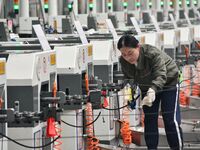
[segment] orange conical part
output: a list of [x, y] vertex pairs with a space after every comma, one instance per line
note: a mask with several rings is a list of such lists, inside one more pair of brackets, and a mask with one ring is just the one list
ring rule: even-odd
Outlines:
[[87, 95], [89, 92], [89, 81], [88, 76], [89, 75], [85, 74], [85, 83]]
[[3, 107], [3, 104], [4, 102], [2, 98], [0, 96], [0, 109], [4, 108]]
[[57, 90], [57, 86], [56, 81], [54, 81], [52, 90], [53, 96], [54, 97], [56, 97]]
[[108, 99], [106, 97], [104, 98], [103, 107], [108, 107], [109, 105]]
[[49, 117], [51, 118], [48, 118], [47, 123], [46, 136], [49, 137], [55, 137], [57, 134], [55, 126], [55, 119], [53, 117]]

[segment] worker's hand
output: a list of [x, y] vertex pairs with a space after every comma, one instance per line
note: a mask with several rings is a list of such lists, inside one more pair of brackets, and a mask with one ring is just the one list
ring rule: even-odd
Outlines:
[[148, 92], [147, 90], [147, 95], [143, 98], [142, 102], [142, 106], [147, 105], [145, 106], [151, 107], [153, 102], [155, 101], [155, 91], [151, 88], [149, 88]]

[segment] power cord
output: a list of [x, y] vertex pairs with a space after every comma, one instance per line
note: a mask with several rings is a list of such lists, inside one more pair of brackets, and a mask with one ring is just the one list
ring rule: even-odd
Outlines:
[[63, 123], [69, 126], [77, 128], [81, 128], [89, 126], [92, 124], [94, 124], [99, 118], [101, 114], [101, 110], [98, 115], [95, 120], [94, 120], [90, 123], [83, 126], [79, 126], [73, 125], [64, 121], [65, 120], [61, 120]]
[[[120, 144], [120, 139], [119, 141], [120, 137], [120, 133], [121, 125], [120, 123], [118, 127], [119, 127], [117, 138], [117, 142], [116, 144], [119, 148]], [[120, 104], [119, 101], [119, 99], [118, 92], [116, 93], [117, 95], [117, 102], [118, 108], [119, 108]], [[120, 109], [119, 109], [118, 110], [118, 113], [119, 117], [118, 115], [120, 121]]]
[[56, 140], [60, 138], [60, 136], [57, 137], [52, 141], [44, 145], [40, 146], [31, 146], [25, 145], [21, 143], [20, 143], [13, 139], [7, 136], [2, 133], [0, 133], [1, 136], [4, 137], [18, 145], [19, 145], [26, 148], [35, 149], [43, 148], [48, 146], [55, 142]]
[[[103, 109], [108, 110], [114, 110], [112, 111], [117, 110], [119, 110], [129, 106], [129, 104], [125, 105], [121, 107], [110, 109], [112, 108], [104, 108], [106, 107], [102, 106]], [[134, 101], [137, 100], [140, 96], [139, 94], [134, 100]], [[119, 96], [118, 94], [117, 98]], [[118, 99], [118, 101], [119, 101], [119, 100]]]
[[[3, 150], [3, 141], [4, 143], [3, 139], [3, 135], [2, 137], [1, 146], [1, 150]], [[3, 132], [3, 123], [1, 124], [2, 126], [2, 134]]]
[[117, 108], [112, 108], [114, 109], [104, 107], [103, 105], [102, 107], [103, 109], [108, 110], [114, 110], [112, 111], [117, 110], [119, 110], [124, 108], [128, 106], [129, 105], [124, 105], [124, 106]]

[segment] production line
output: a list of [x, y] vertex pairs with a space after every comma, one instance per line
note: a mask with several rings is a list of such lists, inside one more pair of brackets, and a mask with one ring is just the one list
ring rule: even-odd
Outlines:
[[[0, 52], [0, 77], [2, 78], [0, 103], [1, 107], [0, 111], [1, 133], [0, 145], [4, 150], [21, 149], [41, 149], [49, 150], [69, 148], [73, 150], [112, 149], [147, 149], [144, 137], [144, 128], [141, 93], [136, 83], [131, 80], [124, 80], [119, 61], [120, 53], [117, 47], [118, 38], [125, 33], [133, 34], [141, 44], [150, 44], [165, 52], [176, 62], [180, 72], [180, 92], [179, 99], [181, 108], [184, 149], [199, 149], [200, 145], [199, 136], [199, 88], [199, 62], [200, 58], [199, 54], [200, 28], [199, 9], [200, 5], [198, 1], [186, 0], [134, 0], [134, 4], [128, 0], [110, 0], [106, 1], [86, 0], [79, 2], [75, 0], [62, 1], [50, 0], [39, 1], [36, 8], [33, 1], [13, 0], [16, 19], [18, 24], [15, 29], [16, 33], [8, 33], [14, 31], [7, 23], [5, 19], [1, 23]], [[41, 44], [40, 39], [31, 26], [38, 23], [42, 24], [50, 49], [46, 50]], [[168, 149], [168, 145], [161, 116], [159, 116], [159, 126], [160, 136], [158, 149]], [[84, 43], [74, 22], [78, 20], [82, 23], [88, 43]], [[105, 19], [110, 19], [114, 27], [118, 37], [116, 38], [106, 23]], [[40, 16], [29, 17], [34, 13], [34, 8], [41, 9]], [[61, 8], [68, 11], [67, 16], [61, 13]], [[137, 24], [132, 23], [134, 18]]]

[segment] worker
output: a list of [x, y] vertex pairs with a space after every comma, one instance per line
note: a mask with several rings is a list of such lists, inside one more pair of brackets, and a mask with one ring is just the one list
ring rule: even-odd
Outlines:
[[159, 105], [161, 101], [161, 109], [168, 143], [171, 149], [176, 150], [183, 149], [183, 145], [182, 130], [180, 126], [181, 122], [180, 113], [180, 109], [178, 96], [179, 92], [178, 87], [178, 69], [175, 62], [164, 52], [160, 50], [153, 46], [146, 44], [140, 45], [138, 40], [134, 36], [126, 34], [121, 37], [118, 42], [118, 49], [120, 50], [121, 54], [120, 60], [121, 68], [125, 78], [130, 80], [131, 79], [138, 84], [142, 92], [142, 106], [144, 113], [144, 132], [147, 148], [153, 150], [157, 149], [159, 137], [158, 129], [158, 125]]

